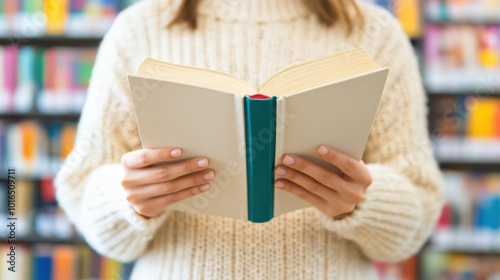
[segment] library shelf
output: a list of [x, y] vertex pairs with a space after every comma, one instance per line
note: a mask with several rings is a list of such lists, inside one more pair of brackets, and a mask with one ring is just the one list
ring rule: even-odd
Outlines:
[[54, 120], [65, 121], [78, 121], [79, 117], [80, 117], [80, 113], [70, 113], [52, 114], [48, 114], [36, 112], [24, 113], [18, 113], [15, 112], [11, 113], [0, 113], [0, 120], [13, 120], [17, 121], [26, 120], [31, 120], [50, 121]]
[[87, 243], [85, 241], [81, 239], [76, 237], [70, 238], [45, 237], [38, 236], [28, 236], [24, 237], [20, 237], [16, 238], [16, 244], [63, 244], [78, 245], [80, 244], [83, 245]]
[[500, 161], [462, 161], [440, 160], [438, 159], [439, 166], [443, 169], [464, 170], [468, 170], [475, 171], [479, 170], [484, 171], [498, 171], [500, 165]]
[[476, 255], [493, 255], [495, 256], [500, 255], [500, 249], [489, 250], [473, 249], [450, 248], [439, 248], [435, 246], [431, 245], [425, 247], [422, 251], [422, 252], [426, 252], [427, 250], [431, 250], [434, 252], [442, 253], [447, 254], [457, 254]]
[[447, 91], [443, 91], [439, 90], [439, 91], [434, 90], [426, 89], [426, 93], [430, 96], [444, 96], [457, 95], [461, 95], [485, 97], [491, 96], [494, 97], [500, 97], [500, 88], [492, 91], [457, 91], [453, 90]]
[[80, 37], [64, 36], [55, 36], [33, 37], [29, 37], [15, 36], [11, 37], [7, 36], [2, 36], [0, 39], [0, 45], [32, 46], [49, 47], [57, 46], [60, 47], [94, 47], [98, 46], [102, 39], [102, 36], [84, 36]]
[[474, 18], [450, 19], [438, 19], [430, 17], [429, 16], [426, 20], [427, 25], [428, 24], [443, 25], [491, 25], [500, 24], [500, 17], [496, 18], [489, 18], [479, 17], [475, 19]]

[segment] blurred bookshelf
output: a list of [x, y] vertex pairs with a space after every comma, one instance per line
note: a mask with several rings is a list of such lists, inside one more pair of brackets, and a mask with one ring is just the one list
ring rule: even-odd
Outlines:
[[[79, 113], [83, 104], [97, 47], [118, 12], [138, 0], [8, 0], [0, 3], [0, 167], [16, 166], [18, 178], [19, 195], [17, 201], [22, 219], [16, 240], [20, 247], [18, 261], [23, 260], [30, 268], [16, 275], [17, 279], [37, 279], [41, 275], [52, 275], [42, 279], [128, 279], [132, 266], [101, 257], [88, 246], [65, 217], [55, 201], [52, 179], [73, 145]], [[436, 156], [445, 175], [447, 204], [432, 236], [419, 254], [399, 264], [375, 264], [382, 280], [440, 279], [500, 279], [500, 31], [500, 0], [466, 0], [462, 1], [422, 0], [360, 0], [385, 7], [398, 18], [409, 37], [419, 58], [425, 87], [428, 94], [429, 116], [429, 131]], [[8, 252], [6, 229], [0, 229], [0, 251], [3, 256]], [[6, 190], [6, 178], [0, 178], [0, 200], [6, 201]], [[12, 279], [5, 275], [0, 263], [0, 279]], [[4, 209], [0, 209], [0, 219], [7, 215]]]
[[429, 130], [436, 157], [444, 174], [446, 203], [436, 227], [430, 239], [419, 254], [419, 279], [500, 279], [500, 1], [483, 0], [475, 1], [470, 0], [458, 1], [425, 0], [422, 4], [424, 8], [423, 23], [422, 76], [428, 95], [429, 117]]
[[[0, 1], [0, 168], [16, 167], [16, 215], [18, 224], [16, 230], [16, 261], [24, 268], [14, 274], [8, 272], [5, 261], [0, 262], [0, 279], [19, 280], [36, 279], [129, 279], [133, 263], [124, 264], [101, 256], [90, 248], [77, 232], [57, 205], [52, 181], [57, 171], [72, 148], [79, 118], [97, 49], [105, 33], [119, 12], [136, 1], [126, 0], [12, 0]], [[0, 253], [4, 256], [9, 253], [8, 228], [0, 228]], [[7, 202], [7, 175], [0, 178], [0, 201]], [[8, 211], [2, 207], [0, 217], [5, 220]]]

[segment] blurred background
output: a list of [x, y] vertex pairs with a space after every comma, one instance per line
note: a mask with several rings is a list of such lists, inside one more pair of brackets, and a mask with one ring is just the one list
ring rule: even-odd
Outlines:
[[[97, 48], [102, 37], [119, 11], [138, 1], [130, 0], [1, 0], [0, 9], [0, 220], [7, 221], [7, 169], [15, 166], [17, 182], [16, 213], [17, 218], [16, 239], [16, 254], [19, 267], [16, 273], [8, 273], [5, 257], [8, 252], [8, 227], [0, 226], [0, 279], [12, 280], [43, 279], [128, 279], [133, 264], [122, 264], [100, 256], [89, 248], [69, 223], [55, 201], [52, 180], [66, 155], [72, 150], [76, 126], [83, 103]], [[381, 279], [468, 279], [500, 280], [500, 0], [358, 0], [372, 2], [389, 10], [398, 18], [409, 37], [419, 58], [422, 75], [428, 99], [428, 124], [434, 150], [445, 177], [447, 203], [431, 238], [417, 255], [400, 264], [376, 264]]]

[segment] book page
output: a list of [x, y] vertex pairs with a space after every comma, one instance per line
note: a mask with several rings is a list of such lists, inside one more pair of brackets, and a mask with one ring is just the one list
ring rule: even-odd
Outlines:
[[[286, 153], [297, 154], [330, 169], [335, 170], [332, 166], [321, 159], [317, 153], [317, 148], [321, 143], [332, 147], [357, 159], [361, 159], [366, 144], [373, 119], [375, 115], [389, 69], [384, 68], [325, 86], [304, 92], [282, 97], [278, 100], [278, 119], [277, 134], [283, 134], [277, 135], [276, 154], [276, 165], [280, 164], [281, 157]], [[275, 217], [288, 212], [310, 206], [307, 202], [284, 191], [276, 189], [275, 196]]]
[[173, 209], [185, 211], [197, 212], [225, 217], [247, 220], [246, 168], [245, 153], [243, 105], [242, 97], [232, 94], [203, 88], [129, 75], [129, 80], [143, 148], [156, 148], [174, 146], [184, 149], [182, 159], [204, 156], [210, 159], [210, 168], [215, 170], [215, 178], [209, 190], [199, 195], [177, 203], [173, 205]]

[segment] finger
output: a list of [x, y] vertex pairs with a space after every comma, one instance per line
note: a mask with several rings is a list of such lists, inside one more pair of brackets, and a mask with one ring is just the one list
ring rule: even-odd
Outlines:
[[326, 146], [322, 145], [318, 147], [318, 153], [324, 160], [337, 167], [346, 175], [354, 180], [363, 184], [367, 186], [371, 184], [371, 176], [369, 172], [364, 163], [336, 150]]
[[326, 201], [317, 195], [310, 192], [304, 188], [300, 186], [295, 183], [285, 179], [280, 179], [275, 181], [275, 187], [288, 192], [306, 201], [315, 207], [323, 211], [328, 209], [328, 205]]
[[182, 151], [180, 148], [172, 147], [167, 148], [151, 149], [143, 149], [137, 150], [127, 153], [123, 155], [121, 161], [124, 166], [130, 168], [140, 168], [148, 166], [157, 163], [161, 162], [170, 161], [178, 158], [182, 155]]
[[204, 185], [188, 188], [175, 193], [153, 198], [144, 201], [137, 205], [134, 205], [134, 209], [141, 215], [148, 217], [154, 217], [158, 215], [164, 211], [166, 207], [174, 203], [184, 200], [188, 198], [199, 194], [208, 190], [210, 186], [209, 184], [204, 184]]
[[320, 183], [333, 189], [337, 189], [339, 185], [343, 183], [344, 179], [341, 178], [337, 173], [309, 160], [299, 156], [295, 155], [284, 155], [282, 159], [282, 163], [288, 167], [303, 173], [313, 178]]
[[320, 183], [311, 177], [299, 171], [281, 165], [275, 168], [275, 174], [292, 182], [304, 188], [311, 193], [315, 194], [320, 197], [328, 201], [336, 194], [336, 190], [326, 186]]
[[132, 203], [137, 203], [148, 199], [173, 193], [180, 191], [184, 189], [190, 188], [194, 186], [201, 185], [208, 183], [214, 179], [215, 175], [214, 170], [203, 170], [205, 171], [200, 171], [180, 177], [171, 181], [167, 181], [138, 187], [134, 188], [127, 192], [127, 200]]
[[198, 157], [193, 159], [185, 160], [179, 162], [167, 164], [151, 167], [147, 167], [139, 169], [135, 169], [128, 171], [122, 181], [122, 185], [126, 188], [130, 188], [173, 180], [175, 179], [191, 173], [206, 169], [210, 164], [207, 158]]

